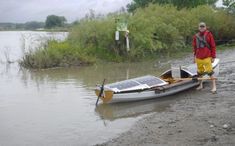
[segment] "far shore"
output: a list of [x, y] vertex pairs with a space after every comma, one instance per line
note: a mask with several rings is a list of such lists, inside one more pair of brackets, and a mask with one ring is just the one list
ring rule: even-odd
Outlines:
[[67, 29], [47, 29], [33, 30], [25, 30], [21, 29], [17, 30], [19, 29], [6, 30], [1, 30], [0, 28], [0, 32], [4, 32], [5, 31], [5, 32], [14, 31], [12, 32], [19, 31], [29, 31], [42, 32], [69, 32], [69, 30]]

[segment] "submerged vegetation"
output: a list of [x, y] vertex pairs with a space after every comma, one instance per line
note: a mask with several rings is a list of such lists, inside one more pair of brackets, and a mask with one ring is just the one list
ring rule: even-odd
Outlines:
[[[226, 44], [234, 41], [235, 35], [235, 18], [234, 14], [229, 13], [225, 10], [221, 9], [216, 9], [208, 5], [204, 5], [193, 8], [185, 8], [179, 9], [175, 6], [171, 5], [166, 5], [150, 4], [149, 6], [136, 9], [133, 14], [124, 12], [120, 14], [110, 14], [104, 17], [100, 17], [93, 15], [85, 18], [74, 24], [74, 26], [70, 29], [68, 38], [63, 42], [49, 41], [45, 47], [27, 53], [20, 62], [21, 65], [28, 68], [45, 68], [63, 66], [71, 66], [92, 63], [98, 60], [114, 61], [117, 62], [129, 60], [130, 61], [135, 61], [146, 58], [160, 56], [166, 54], [177, 54], [177, 52], [183, 52], [186, 50], [191, 50], [191, 43], [192, 35], [197, 32], [198, 23], [202, 21], [206, 22], [209, 27], [209, 30], [214, 34], [217, 44]], [[115, 41], [116, 21], [118, 19], [123, 19], [127, 21], [128, 25], [130, 45], [130, 50], [127, 52], [125, 40], [125, 32], [120, 32], [120, 42]]]

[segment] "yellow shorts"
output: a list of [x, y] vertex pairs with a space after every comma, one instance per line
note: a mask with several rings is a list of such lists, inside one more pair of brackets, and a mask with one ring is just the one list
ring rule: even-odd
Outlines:
[[212, 61], [211, 62], [212, 58], [211, 57], [207, 57], [209, 58], [201, 59], [196, 58], [196, 62], [198, 70], [198, 74], [200, 75], [204, 75], [207, 74], [211, 76], [213, 74]]

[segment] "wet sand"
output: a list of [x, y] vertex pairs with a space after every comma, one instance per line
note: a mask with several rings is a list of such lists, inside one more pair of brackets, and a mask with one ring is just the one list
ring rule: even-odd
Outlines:
[[[210, 84], [205, 82], [205, 88], [200, 91], [194, 89], [175, 95], [177, 102], [164, 111], [159, 113], [153, 113], [139, 120], [130, 130], [107, 142], [102, 144], [96, 144], [98, 145], [117, 146], [132, 145], [148, 145], [171, 146], [193, 146], [197, 145], [214, 146], [231, 146], [235, 145], [235, 49], [219, 52], [217, 57], [221, 59], [220, 70], [220, 75], [218, 76], [217, 87], [217, 94], [210, 93]], [[175, 62], [181, 63], [188, 62], [193, 58], [189, 57], [184, 60]]]

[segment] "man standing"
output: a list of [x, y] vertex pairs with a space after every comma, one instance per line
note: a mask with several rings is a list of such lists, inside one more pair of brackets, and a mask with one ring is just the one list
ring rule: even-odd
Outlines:
[[[194, 35], [193, 40], [194, 61], [195, 61], [197, 65], [198, 75], [201, 76], [205, 75], [206, 74], [210, 76], [212, 80], [212, 88], [211, 92], [214, 93], [216, 93], [216, 84], [215, 79], [213, 76], [214, 71], [213, 73], [212, 62], [213, 64], [215, 57], [216, 59], [216, 47], [215, 43], [214, 38], [211, 32], [207, 30], [206, 24], [204, 22], [200, 22], [202, 23], [199, 23], [199, 31], [198, 33]], [[199, 87], [197, 88], [198, 90], [203, 88], [203, 83], [201, 80]]]

